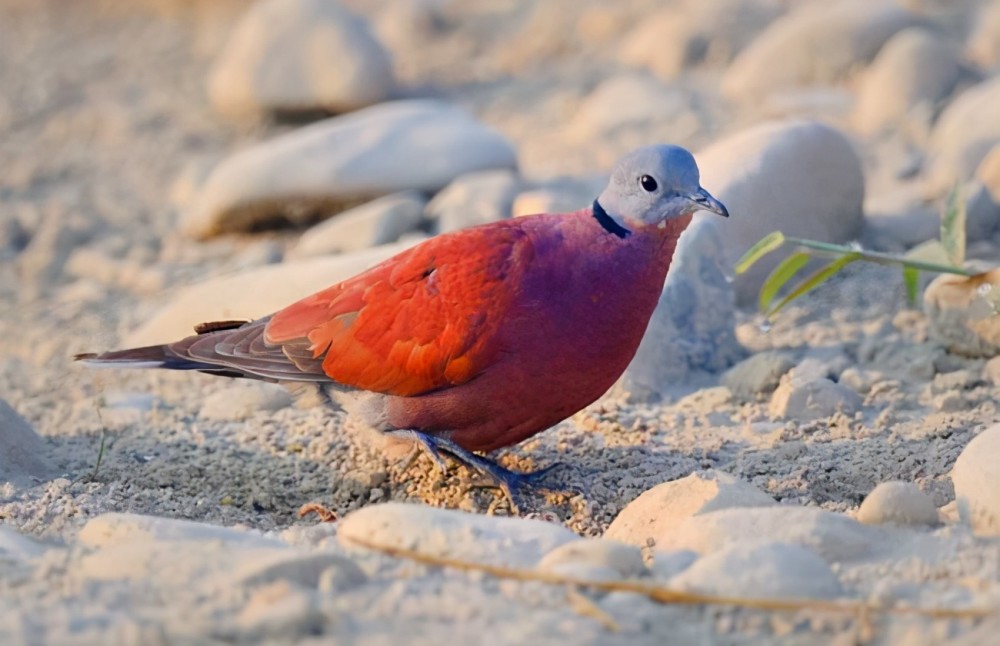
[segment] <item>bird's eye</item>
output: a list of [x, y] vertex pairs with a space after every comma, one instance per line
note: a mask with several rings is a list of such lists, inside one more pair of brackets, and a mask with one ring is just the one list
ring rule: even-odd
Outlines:
[[657, 182], [652, 176], [648, 175], [644, 175], [639, 178], [640, 187], [647, 192], [651, 193], [657, 190], [658, 186]]

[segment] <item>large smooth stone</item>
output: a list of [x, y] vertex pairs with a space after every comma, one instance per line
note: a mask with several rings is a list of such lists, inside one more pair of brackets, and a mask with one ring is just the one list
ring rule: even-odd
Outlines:
[[264, 113], [326, 110], [338, 112], [353, 110], [389, 99], [396, 89], [391, 56], [372, 34], [367, 23], [342, 7], [334, 0], [265, 0], [253, 4], [236, 24], [225, 46], [210, 70], [207, 82], [207, 90], [213, 106], [222, 114], [236, 118], [254, 117]]
[[347, 115], [327, 119], [242, 150], [221, 162], [209, 175], [184, 214], [182, 225], [187, 234], [203, 239], [226, 232], [254, 230], [279, 221], [303, 222], [372, 198], [409, 189], [436, 192], [461, 174], [480, 170], [517, 167], [516, 153], [508, 141], [461, 109], [440, 101], [411, 100], [383, 104]]

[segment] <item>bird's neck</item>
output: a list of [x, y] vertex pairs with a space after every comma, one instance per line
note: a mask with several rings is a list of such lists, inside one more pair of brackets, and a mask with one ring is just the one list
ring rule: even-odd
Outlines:
[[592, 206], [592, 212], [593, 216], [601, 227], [610, 234], [623, 239], [632, 233], [629, 229], [625, 228], [623, 224], [609, 214], [602, 206], [599, 201], [595, 199]]
[[625, 221], [620, 217], [610, 213], [600, 204], [599, 200], [594, 200], [590, 212], [594, 220], [607, 234], [623, 241], [638, 233], [642, 237], [647, 237], [675, 244], [681, 234], [691, 221], [692, 214], [666, 219], [655, 225], [642, 223], [637, 227], [632, 223]]

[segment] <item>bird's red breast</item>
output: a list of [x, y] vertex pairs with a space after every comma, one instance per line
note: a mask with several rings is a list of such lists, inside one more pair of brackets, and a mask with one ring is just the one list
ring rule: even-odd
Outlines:
[[519, 278], [530, 260], [532, 248], [524, 232], [510, 220], [429, 240], [357, 276], [308, 297], [274, 314], [266, 329], [265, 340], [275, 345], [308, 338], [314, 357], [324, 355], [323, 370], [332, 380], [350, 387], [399, 396], [411, 396], [466, 382], [490, 366], [498, 349], [491, 341], [516, 293]]

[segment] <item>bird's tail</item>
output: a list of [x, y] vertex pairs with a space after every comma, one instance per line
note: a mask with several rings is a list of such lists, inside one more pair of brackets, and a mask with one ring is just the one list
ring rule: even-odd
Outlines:
[[99, 353], [86, 353], [74, 355], [75, 360], [80, 361], [89, 367], [98, 368], [156, 368], [178, 370], [201, 370], [214, 367], [207, 364], [180, 357], [165, 345], [153, 345], [143, 347]]

